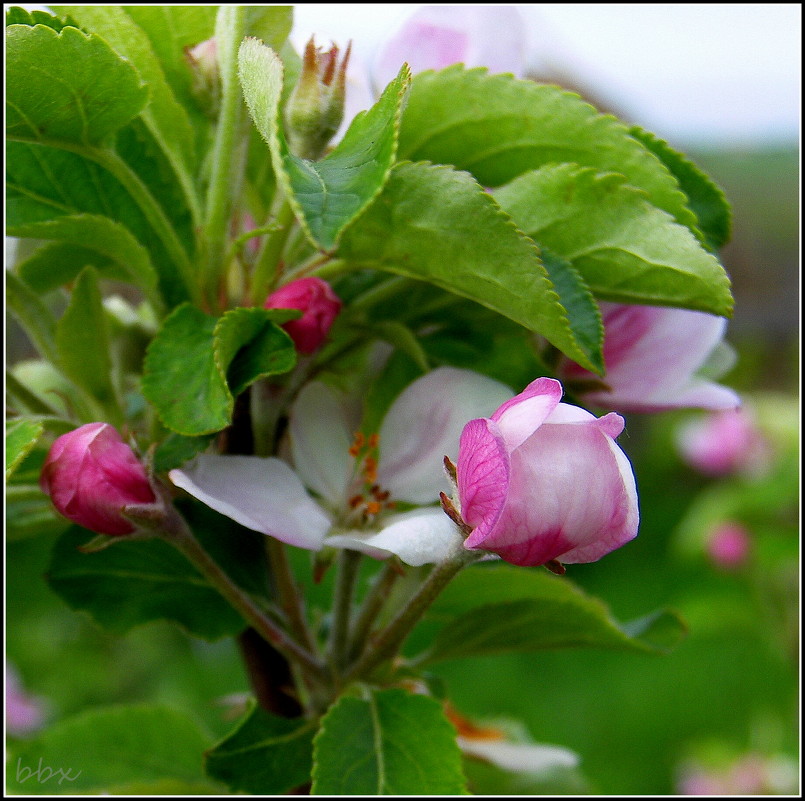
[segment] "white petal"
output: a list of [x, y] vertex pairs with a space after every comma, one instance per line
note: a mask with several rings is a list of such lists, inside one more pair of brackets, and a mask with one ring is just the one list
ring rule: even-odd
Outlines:
[[466, 754], [483, 759], [507, 771], [532, 773], [548, 771], [559, 768], [572, 769], [580, 763], [578, 755], [567, 749], [556, 746], [512, 742], [504, 740], [473, 738], [458, 736], [457, 741], [460, 747]]
[[319, 550], [331, 523], [324, 511], [308, 495], [300, 479], [287, 464], [278, 459], [254, 456], [202, 454], [182, 469], [170, 470], [169, 477], [173, 483], [215, 510], [248, 528], [274, 537], [289, 544], [311, 550]]
[[494, 410], [514, 394], [511, 389], [499, 382], [469, 370], [441, 366], [408, 385], [393, 403], [383, 422], [380, 433], [380, 457], [378, 469], [378, 480], [382, 487], [390, 491], [393, 498], [413, 503], [428, 504], [438, 500], [438, 491], [450, 489], [442, 469], [445, 454], [455, 461], [457, 457], [459, 440], [462, 429], [471, 419], [490, 416]]
[[293, 461], [297, 472], [304, 484], [337, 508], [342, 507], [346, 499], [346, 489], [352, 475], [354, 459], [349, 452], [357, 422], [347, 403], [325, 384], [315, 381], [309, 383], [302, 389], [292, 407], [290, 418], [290, 427]]
[[398, 556], [403, 562], [413, 566], [442, 562], [461, 548], [463, 539], [454, 523], [440, 510], [416, 510], [395, 516], [387, 526], [375, 533], [351, 532], [347, 534], [328, 537], [325, 542], [327, 546], [347, 548], [369, 553], [380, 551]]

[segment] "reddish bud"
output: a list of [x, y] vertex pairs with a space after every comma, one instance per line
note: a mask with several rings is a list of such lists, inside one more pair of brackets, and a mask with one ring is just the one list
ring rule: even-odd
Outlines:
[[297, 309], [303, 312], [302, 317], [285, 323], [283, 327], [293, 340], [300, 353], [311, 354], [321, 346], [341, 308], [341, 302], [328, 283], [318, 277], [305, 277], [291, 282], [269, 295], [264, 304], [265, 309]]
[[117, 536], [133, 533], [135, 526], [121, 514], [124, 507], [153, 504], [157, 500], [151, 488], [145, 469], [114, 427], [105, 423], [90, 423], [56, 438], [45, 461], [40, 478], [40, 487], [49, 495], [54, 506], [62, 515], [84, 527], [98, 533]]

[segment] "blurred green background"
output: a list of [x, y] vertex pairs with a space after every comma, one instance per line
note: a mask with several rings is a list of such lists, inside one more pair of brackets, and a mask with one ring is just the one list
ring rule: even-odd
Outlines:
[[[678, 425], [697, 416], [694, 412], [629, 417], [621, 443], [635, 466], [642, 510], [641, 534], [634, 542], [594, 564], [571, 566], [567, 576], [608, 604], [617, 618], [626, 621], [663, 605], [679, 609], [691, 629], [688, 638], [669, 656], [659, 657], [587, 650], [507, 656], [444, 663], [437, 668], [458, 711], [475, 719], [512, 718], [523, 722], [534, 740], [567, 747], [581, 754], [581, 776], [562, 786], [507, 785], [495, 771], [473, 771], [473, 789], [479, 792], [582, 792], [600, 794], [668, 794], [680, 791], [684, 767], [722, 774], [750, 754], [772, 763], [795, 766], [798, 752], [798, 450], [798, 202], [799, 154], [796, 142], [772, 146], [701, 149], [688, 152], [723, 186], [734, 208], [734, 239], [722, 257], [734, 281], [736, 311], [727, 336], [740, 355], [736, 366], [723, 380], [750, 398], [773, 449], [771, 472], [762, 477], [705, 479], [682, 462], [673, 441]], [[168, 624], [145, 625], [123, 640], [104, 633], [81, 614], [71, 612], [42, 581], [55, 533], [46, 529], [31, 537], [9, 530], [7, 584], [7, 658], [19, 674], [24, 690], [42, 701], [51, 722], [88, 707], [134, 701], [160, 701], [192, 712], [217, 738], [233, 725], [225, 697], [249, 690], [234, 643], [202, 644]], [[708, 560], [704, 544], [712, 523], [722, 519], [743, 523], [753, 538], [748, 562], [729, 571]], [[785, 789], [786, 774], [748, 793]]]

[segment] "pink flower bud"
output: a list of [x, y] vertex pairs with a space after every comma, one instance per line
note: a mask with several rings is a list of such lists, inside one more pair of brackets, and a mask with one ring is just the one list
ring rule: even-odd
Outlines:
[[122, 515], [122, 509], [127, 506], [153, 504], [156, 499], [149, 482], [145, 469], [114, 427], [105, 423], [90, 423], [57, 438], [52, 445], [44, 464], [40, 478], [40, 486], [50, 497], [53, 504], [62, 515], [84, 527], [98, 533], [116, 536], [130, 534], [136, 527]]
[[677, 438], [679, 448], [684, 459], [695, 469], [708, 476], [721, 476], [738, 472], [751, 473], [762, 472], [768, 463], [769, 451], [768, 445], [747, 411], [742, 408], [714, 413], [703, 420], [697, 420], [687, 424], [679, 430]]
[[457, 484], [463, 521], [473, 529], [464, 543], [467, 548], [495, 552], [508, 562], [520, 565], [540, 565], [556, 560], [565, 563], [593, 562], [636, 536], [639, 521], [636, 487], [630, 463], [613, 439], [623, 430], [624, 420], [613, 412], [599, 419], [579, 407], [561, 403], [562, 387], [556, 379], [540, 378], [530, 384], [523, 392], [499, 407], [492, 417], [471, 420], [461, 434], [457, 467]]
[[341, 308], [341, 302], [328, 283], [318, 277], [306, 277], [292, 281], [269, 295], [264, 304], [265, 309], [297, 309], [303, 312], [302, 317], [285, 323], [283, 327], [291, 337], [300, 353], [311, 354], [321, 346]]
[[723, 339], [727, 320], [710, 314], [683, 309], [608, 303], [600, 303], [604, 329], [604, 349], [605, 375], [603, 380], [569, 360], [564, 360], [558, 367], [560, 378], [587, 403], [601, 408], [640, 412], [653, 412], [677, 408], [732, 409], [741, 405], [738, 396], [731, 390], [696, 375]]
[[706, 547], [708, 555], [715, 565], [728, 570], [738, 568], [746, 562], [751, 548], [751, 535], [745, 527], [737, 523], [725, 522], [715, 527], [709, 535]]

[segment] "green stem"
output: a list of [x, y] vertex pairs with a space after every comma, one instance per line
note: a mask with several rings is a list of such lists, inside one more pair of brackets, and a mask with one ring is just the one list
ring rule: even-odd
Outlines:
[[339, 553], [336, 583], [334, 595], [332, 614], [332, 621], [328, 645], [328, 660], [335, 671], [339, 670], [343, 663], [346, 653], [353, 599], [356, 581], [362, 556], [361, 552], [345, 549]]
[[[216, 29], [216, 38], [226, 36], [227, 42], [218, 41], [218, 48], [221, 55], [221, 101], [211, 160], [212, 170], [206, 198], [206, 212], [204, 220], [207, 268], [204, 282], [208, 300], [215, 304], [219, 278], [224, 268], [229, 219], [233, 203], [233, 188], [241, 185], [240, 174], [245, 166], [242, 150], [238, 141], [243, 113], [243, 104], [238, 76], [237, 52], [246, 30], [246, 8], [240, 5], [220, 9]], [[222, 12], [228, 17], [222, 22]]]
[[312, 653], [316, 653], [316, 644], [305, 618], [301, 595], [298, 590], [289, 561], [285, 544], [272, 537], [266, 537], [266, 549], [271, 570], [271, 574], [280, 606], [287, 617], [291, 630], [303, 646]]
[[183, 518], [171, 506], [162, 528], [162, 534], [166, 540], [179, 549], [243, 618], [252, 627], [269, 643], [289, 661], [296, 661], [304, 670], [307, 675], [318, 682], [326, 682], [327, 676], [322, 664], [308, 651], [266, 616], [252, 598], [236, 585], [211, 557], [195, 537]]
[[342, 680], [344, 684], [366, 677], [379, 665], [394, 655], [423, 614], [441, 592], [462, 568], [478, 558], [482, 554], [461, 550], [434, 568], [415, 594], [388, 625], [376, 637], [372, 638], [357, 661], [349, 668]]
[[389, 596], [392, 588], [400, 574], [400, 569], [392, 560], [388, 560], [383, 569], [375, 578], [373, 583], [368, 592], [354, 621], [349, 638], [348, 659], [353, 660], [357, 658], [363, 650], [372, 627]]
[[261, 304], [273, 286], [282, 252], [293, 227], [295, 216], [292, 206], [284, 197], [281, 189], [277, 187], [277, 195], [273, 206], [274, 214], [266, 221], [268, 225], [274, 224], [276, 230], [266, 238], [261, 249], [258, 254], [251, 280], [250, 296], [253, 304]]

